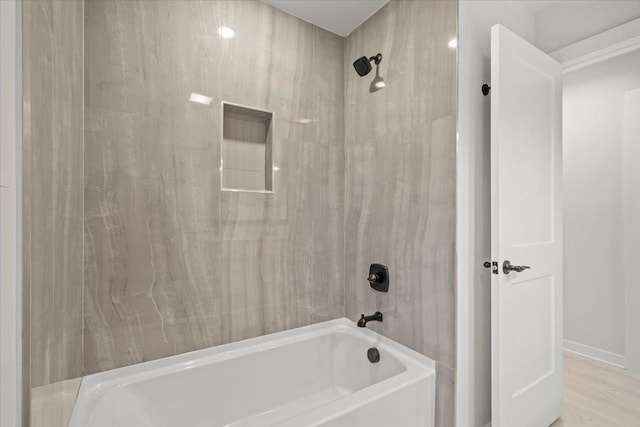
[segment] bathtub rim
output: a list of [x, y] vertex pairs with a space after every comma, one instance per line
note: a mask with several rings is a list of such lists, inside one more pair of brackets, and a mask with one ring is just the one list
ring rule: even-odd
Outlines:
[[[332, 416], [364, 405], [409, 385], [426, 380], [433, 383], [435, 390], [436, 366], [435, 361], [372, 330], [358, 327], [353, 321], [343, 317], [336, 319], [206, 348], [96, 373], [83, 377], [74, 407], [70, 427], [87, 418], [105, 392], [113, 388], [190, 369], [257, 353], [300, 342], [300, 338], [308, 340], [333, 333], [344, 333], [366, 341], [397, 359], [405, 368], [402, 372], [359, 390], [330, 404], [337, 410]], [[314, 408], [310, 412], [317, 412], [319, 408]]]

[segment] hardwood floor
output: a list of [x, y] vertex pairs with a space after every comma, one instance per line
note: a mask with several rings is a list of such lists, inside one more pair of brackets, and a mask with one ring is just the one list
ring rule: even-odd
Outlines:
[[585, 358], [570, 352], [565, 352], [563, 358], [564, 364], [563, 417], [554, 423], [551, 427], [640, 427], [640, 375], [633, 374], [623, 369], [604, 363]]

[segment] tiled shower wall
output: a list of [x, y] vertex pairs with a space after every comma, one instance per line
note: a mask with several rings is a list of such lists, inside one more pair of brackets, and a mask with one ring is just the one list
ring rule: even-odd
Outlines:
[[83, 99], [82, 95], [83, 45], [83, 2], [71, 0], [59, 1], [23, 1], [23, 135], [22, 158], [23, 198], [23, 278], [29, 310], [25, 315], [24, 327], [31, 329], [24, 335], [30, 338], [29, 348], [24, 349], [30, 354], [31, 387], [35, 387], [82, 375], [82, 361], [83, 218]]
[[[257, 1], [87, 1], [85, 13], [85, 307], [85, 369], [90, 373], [344, 316], [344, 180], [343, 39]], [[222, 192], [219, 172], [222, 130], [221, 100], [273, 112], [274, 194]], [[187, 101], [193, 92], [214, 98], [210, 106]], [[221, 25], [235, 29], [236, 37], [223, 40], [216, 31]]]
[[[25, 277], [31, 285], [32, 373], [34, 386], [80, 375], [90, 373], [347, 315], [352, 318], [380, 309], [386, 321], [372, 328], [438, 361], [437, 426], [453, 426], [455, 350], [454, 297], [456, 59], [447, 42], [456, 36], [457, 3], [453, 1], [392, 1], [345, 40], [256, 1], [86, 1], [83, 63], [82, 1], [25, 1], [25, 52], [33, 50], [25, 59]], [[221, 100], [274, 112], [274, 194], [220, 191]], [[383, 53], [381, 71], [388, 88], [373, 94], [368, 92], [371, 76], [359, 78], [350, 65], [356, 57]], [[365, 280], [369, 263], [382, 262], [391, 268], [390, 294], [376, 296]], [[84, 126], [84, 270], [82, 264], [82, 136]], [[187, 101], [192, 92], [214, 98], [210, 106]], [[221, 39], [216, 29], [223, 24], [237, 31], [234, 39]], [[81, 335], [84, 288], [84, 341]], [[84, 65], [84, 104], [81, 96]]]
[[[456, 96], [456, 51], [447, 45], [457, 35], [457, 1], [392, 1], [347, 38], [345, 56], [346, 240], [346, 314], [354, 320], [362, 313], [383, 312], [384, 322], [370, 326], [385, 335], [434, 359], [437, 363], [436, 426], [454, 426], [455, 320], [455, 214]], [[370, 76], [359, 78], [350, 65], [353, 60], [363, 55], [371, 56], [380, 53], [384, 54], [379, 73], [385, 78], [387, 88], [375, 93], [369, 93]], [[383, 296], [371, 290], [365, 280], [367, 266], [376, 261], [390, 268], [390, 290]]]

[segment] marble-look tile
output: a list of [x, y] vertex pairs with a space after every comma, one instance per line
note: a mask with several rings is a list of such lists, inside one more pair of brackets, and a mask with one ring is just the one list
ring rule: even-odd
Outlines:
[[[343, 39], [264, 4], [256, 5], [253, 1], [243, 2], [226, 1], [217, 3], [222, 8], [220, 22], [235, 29], [237, 37], [230, 40], [224, 40], [221, 46], [220, 75], [225, 84], [220, 88], [220, 96], [223, 100], [260, 107], [273, 112], [278, 135], [286, 139], [340, 147], [344, 147], [343, 74], [335, 72], [342, 69]], [[263, 37], [252, 37], [257, 32], [269, 36]]]
[[83, 45], [83, 1], [54, 1], [23, 2], [23, 126], [23, 273], [25, 286], [29, 288], [30, 303], [30, 364], [31, 386], [35, 387], [79, 376], [82, 372], [82, 271], [83, 147], [83, 106], [82, 89]]
[[[25, 278], [31, 289], [31, 375], [35, 386], [81, 375], [83, 362], [90, 373], [334, 318], [381, 309], [386, 321], [372, 328], [438, 361], [437, 426], [453, 426], [454, 356], [455, 104], [455, 53], [446, 46], [455, 35], [456, 2], [393, 1], [345, 40], [257, 1], [114, 1], [88, 2], [72, 1], [25, 1], [25, 177]], [[274, 194], [220, 192], [221, 99], [274, 112]], [[385, 55], [380, 69], [388, 85], [384, 91], [369, 94], [369, 77], [357, 78], [350, 64], [357, 57], [379, 52]], [[370, 262], [383, 262], [391, 267], [392, 283], [389, 295], [374, 295], [364, 278]], [[192, 91], [215, 98], [209, 107], [187, 101]], [[237, 37], [222, 40], [216, 32], [219, 25], [233, 27]], [[83, 49], [82, 16], [84, 20], [84, 97], [82, 90]], [[83, 273], [84, 277], [84, 358], [83, 353]]]
[[76, 400], [81, 383], [82, 378], [80, 377], [33, 388], [31, 392], [30, 419], [30, 427], [68, 427], [70, 422]]
[[214, 78], [220, 55], [220, 46], [216, 16], [217, 2], [183, 1], [113, 1], [87, 1], [85, 16], [86, 27], [85, 36], [86, 57], [85, 62], [85, 104], [90, 106], [168, 121], [181, 122], [215, 123], [218, 108], [202, 109], [199, 104], [187, 102], [192, 91], [217, 98], [219, 90], [219, 80]]
[[89, 373], [157, 358], [213, 345], [219, 343], [219, 286], [216, 278], [219, 273], [218, 200], [214, 196], [219, 190], [219, 132], [216, 127], [157, 120], [87, 106], [85, 140], [85, 367]]
[[[347, 39], [345, 51], [345, 114], [346, 118], [345, 141], [347, 147], [374, 141], [386, 136], [400, 134], [418, 125], [429, 124], [432, 120], [455, 114], [456, 110], [456, 50], [448, 47], [448, 42], [457, 35], [457, 1], [400, 0], [391, 2], [354, 31]], [[372, 76], [358, 77], [351, 64], [357, 57], [382, 53], [383, 57], [380, 67], [380, 75], [385, 78], [386, 88], [373, 94], [368, 92]], [[361, 126], [352, 126], [357, 122]]]
[[436, 409], [435, 413], [436, 421], [435, 426], [455, 426], [455, 370], [444, 366], [438, 363], [436, 366], [437, 373], [436, 384]]
[[[439, 372], [437, 396], [437, 427], [453, 426], [455, 347], [455, 173], [456, 117], [456, 55], [447, 42], [456, 36], [457, 3], [445, 1], [392, 1], [347, 37], [345, 53], [345, 233], [345, 305], [347, 316], [355, 320], [360, 314], [381, 310], [385, 321], [371, 326], [377, 331], [436, 360]], [[382, 92], [369, 93], [370, 77], [357, 77], [351, 64], [358, 56], [383, 53], [380, 73], [388, 84]], [[365, 279], [369, 264], [376, 262], [384, 264], [390, 268], [390, 289], [388, 294], [379, 294], [372, 290]]]
[[[344, 220], [343, 39], [257, 1], [113, 1], [86, 3], [85, 119], [85, 366], [90, 373], [337, 317], [344, 315]], [[221, 192], [219, 168], [221, 152], [222, 100], [274, 112], [273, 164], [278, 167], [274, 179], [274, 194]], [[211, 106], [187, 102], [191, 91], [213, 97]], [[222, 40], [216, 30], [221, 25], [233, 28], [237, 37]]]
[[[343, 195], [344, 153], [342, 149], [305, 142], [276, 139], [274, 143], [274, 158], [279, 166], [274, 182], [274, 194], [269, 195], [234, 192], [223, 192], [221, 209], [222, 257], [222, 280], [227, 289], [221, 296], [223, 300], [223, 311], [263, 306], [265, 311], [283, 304], [292, 311], [279, 312], [284, 319], [282, 324], [290, 327], [306, 325], [309, 319], [326, 320], [342, 316], [344, 312], [343, 293]], [[311, 315], [300, 313], [301, 307]]]

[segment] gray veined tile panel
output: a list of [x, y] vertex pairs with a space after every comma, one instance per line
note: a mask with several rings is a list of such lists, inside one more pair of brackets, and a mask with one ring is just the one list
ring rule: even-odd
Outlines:
[[30, 401], [30, 412], [31, 416], [30, 423], [30, 427], [68, 427], [70, 422], [76, 399], [81, 383], [82, 377], [57, 382], [42, 386], [35, 387], [31, 392]]
[[220, 55], [220, 42], [216, 30], [218, 2], [180, 1], [145, 2], [115, 1], [88, 2], [85, 15], [86, 27], [86, 105], [166, 120], [184, 122], [215, 123], [218, 111], [214, 108], [202, 109], [196, 104], [185, 102], [193, 91], [217, 99], [219, 92], [219, 82], [215, 77]]
[[236, 30], [236, 37], [221, 42], [220, 77], [225, 83], [221, 89], [220, 95], [223, 100], [253, 106], [275, 112], [275, 120], [281, 126], [279, 135], [289, 139], [343, 147], [344, 120], [342, 104], [343, 74], [335, 71], [342, 69], [343, 40], [338, 37], [264, 4], [228, 1], [218, 3], [221, 9], [219, 21]]
[[85, 367], [89, 373], [219, 344], [219, 303], [216, 296], [220, 290], [217, 284], [219, 244], [218, 233], [219, 203], [214, 196], [219, 190], [219, 133], [216, 127], [160, 120], [90, 107], [86, 110], [85, 156], [86, 172], [85, 206]]
[[455, 426], [455, 370], [438, 364], [436, 366], [437, 375], [436, 384], [436, 408], [435, 412], [436, 420], [436, 426]]
[[[343, 200], [344, 188], [343, 39], [256, 1], [138, 1], [87, 2], [85, 80], [85, 366], [90, 373], [341, 316], [344, 312]], [[280, 169], [274, 172], [274, 194], [222, 192], [219, 174], [222, 126], [221, 100], [274, 113], [273, 163]], [[192, 91], [214, 98], [210, 106], [187, 102]], [[222, 40], [216, 31], [221, 24], [235, 29], [236, 38]]]
[[[367, 144], [347, 149], [346, 211], [347, 215], [347, 260], [355, 260], [347, 263], [347, 283], [352, 283], [346, 288], [347, 314], [354, 319], [362, 310], [381, 309], [388, 312], [385, 322], [377, 327], [380, 331], [450, 367], [454, 366], [454, 250], [452, 238], [454, 234], [455, 220], [454, 202], [451, 197], [455, 190], [454, 171], [454, 159], [450, 141], [455, 141], [455, 124], [452, 117], [433, 122], [431, 144], [402, 144], [402, 140], [390, 138], [400, 145], [391, 149], [377, 144]], [[391, 270], [392, 283], [389, 295], [376, 295], [362, 278], [361, 266], [373, 262], [387, 263]], [[372, 173], [367, 166], [377, 162], [379, 174]]]
[[344, 311], [342, 283], [343, 265], [343, 226], [342, 215], [343, 149], [298, 141], [276, 140], [274, 144], [274, 164], [280, 165], [274, 179], [274, 194], [224, 193], [221, 197], [223, 282], [228, 288], [222, 294], [224, 309], [233, 312], [238, 309], [264, 307], [264, 317], [275, 316], [269, 311], [284, 308], [282, 326], [293, 327], [341, 316]]
[[[347, 146], [370, 142], [391, 134], [399, 134], [417, 125], [428, 124], [435, 119], [456, 114], [456, 51], [448, 47], [448, 42], [456, 37], [457, 3], [453, 1], [392, 1], [348, 37], [345, 52], [346, 81], [345, 94], [346, 137], [345, 142]], [[374, 94], [368, 93], [371, 77], [358, 78], [351, 65], [354, 59], [365, 54], [370, 55], [379, 52], [384, 55], [379, 69], [387, 85], [385, 89]]]
[[[29, 254], [52, 261], [30, 265], [26, 275], [38, 293], [31, 302], [34, 313], [34, 374], [44, 382], [74, 377], [82, 366], [82, 334], [86, 372], [90, 373], [333, 318], [381, 309], [386, 322], [372, 327], [438, 361], [438, 426], [451, 426], [453, 421], [455, 166], [455, 52], [446, 46], [456, 32], [456, 2], [392, 1], [345, 40], [256, 1], [119, 1], [85, 2], [84, 96], [72, 82], [83, 82], [73, 62], [83, 58], [76, 10], [43, 26], [35, 26], [79, 2], [28, 2], [28, 41], [44, 47], [27, 60], [32, 69], [48, 70], [55, 79], [32, 73], [24, 93], [54, 93], [39, 104], [25, 105], [25, 119], [39, 126], [28, 128], [37, 150], [26, 150], [26, 167], [38, 168], [39, 174], [25, 176], [25, 186], [40, 191], [26, 212], [53, 212], [50, 222], [37, 222], [37, 214], [25, 214], [25, 221], [45, 244], [27, 246]], [[274, 112], [274, 194], [221, 192], [220, 173], [222, 100]], [[355, 57], [383, 52], [381, 71], [389, 87], [372, 95], [368, 91], [370, 79], [357, 77], [350, 66]], [[389, 295], [374, 295], [363, 278], [371, 262], [385, 262], [392, 270], [392, 286]], [[69, 43], [71, 63], [57, 63], [49, 52]], [[209, 107], [187, 101], [192, 91], [215, 99]], [[82, 330], [82, 287], [44, 285], [80, 281], [84, 270], [84, 326]], [[221, 24], [235, 29], [235, 39], [221, 39], [216, 32]], [[57, 254], [38, 253], [43, 247], [54, 248]], [[52, 28], [65, 38], [49, 37]], [[73, 263], [84, 252], [84, 263]]]
[[36, 387], [79, 376], [82, 372], [82, 232], [83, 178], [82, 174], [83, 124], [82, 71], [83, 58], [82, 29], [83, 3], [79, 1], [39, 1], [23, 3], [23, 165], [23, 280], [30, 293], [30, 333], [30, 364], [31, 386]]
[[[347, 37], [345, 52], [345, 266], [345, 305], [347, 316], [355, 320], [363, 312], [382, 311], [385, 322], [371, 326], [383, 334], [436, 360], [438, 368], [436, 423], [438, 427], [453, 426], [455, 346], [455, 162], [456, 127], [456, 53], [447, 44], [457, 33], [457, 3], [445, 1], [392, 1]], [[383, 53], [380, 71], [387, 85], [381, 92], [369, 93], [370, 76], [359, 78], [350, 65], [356, 57]], [[389, 266], [391, 282], [389, 294], [375, 294], [364, 279], [367, 266], [375, 261]]]

